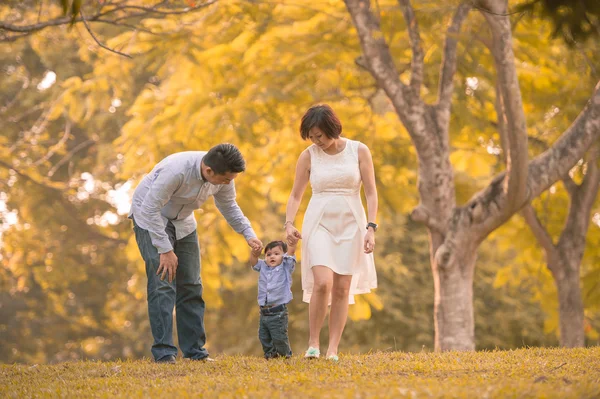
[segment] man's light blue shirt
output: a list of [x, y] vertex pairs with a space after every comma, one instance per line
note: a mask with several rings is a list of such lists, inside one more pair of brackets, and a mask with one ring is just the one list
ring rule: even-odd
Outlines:
[[237, 232], [243, 235], [247, 240], [256, 236], [249, 221], [244, 215], [237, 203], [234, 183], [219, 185], [215, 185], [203, 180], [201, 173], [201, 162], [207, 151], [190, 151], [172, 154], [157, 164], [149, 174], [145, 176], [135, 190], [132, 200], [132, 204], [129, 216], [134, 218], [137, 225], [149, 232], [153, 245], [157, 248], [159, 253], [169, 252], [173, 249], [165, 229], [169, 220], [175, 227], [177, 240], [187, 236], [195, 230], [197, 225], [193, 212], [200, 207], [210, 196], [214, 197], [216, 206], [232, 228]]
[[292, 274], [295, 268], [296, 260], [295, 256], [285, 254], [280, 265], [273, 267], [269, 267], [264, 260], [258, 260], [257, 264], [252, 268], [259, 273], [258, 290], [258, 302], [259, 306], [287, 304], [293, 299], [291, 290], [292, 282]]

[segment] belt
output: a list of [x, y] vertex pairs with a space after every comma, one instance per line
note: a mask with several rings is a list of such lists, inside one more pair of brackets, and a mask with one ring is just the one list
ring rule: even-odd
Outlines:
[[266, 315], [273, 314], [286, 310], [287, 308], [286, 304], [279, 304], [281, 305], [271, 306], [273, 305], [261, 306], [260, 308], [260, 312], [262, 315]]

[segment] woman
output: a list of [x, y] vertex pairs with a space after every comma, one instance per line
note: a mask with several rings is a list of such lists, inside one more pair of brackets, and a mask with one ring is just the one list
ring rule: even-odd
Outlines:
[[[303, 301], [309, 303], [309, 342], [305, 357], [315, 358], [320, 356], [319, 336], [327, 311], [327, 306], [331, 305], [329, 320], [329, 344], [326, 354], [327, 359], [338, 361], [338, 347], [348, 314], [348, 305], [354, 302], [354, 295], [367, 293], [378, 285], [373, 258], [375, 239], [377, 209], [378, 205], [373, 163], [370, 151], [364, 144], [341, 137], [342, 125], [329, 105], [318, 105], [310, 108], [302, 118], [300, 132], [303, 139], [309, 139], [314, 143], [301, 153], [297, 163], [295, 181], [287, 204], [285, 228], [288, 240], [292, 242], [303, 237], [302, 254], [302, 273]], [[310, 180], [313, 193], [302, 224], [302, 236], [293, 224], [303, 194]], [[360, 196], [361, 182], [364, 187], [368, 210], [367, 220]]]

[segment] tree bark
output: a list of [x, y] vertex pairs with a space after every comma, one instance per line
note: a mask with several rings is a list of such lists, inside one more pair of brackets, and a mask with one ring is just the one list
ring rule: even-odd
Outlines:
[[477, 248], [487, 235], [502, 224], [527, 203], [529, 196], [543, 191], [573, 166], [592, 142], [600, 136], [600, 94], [597, 90], [586, 108], [565, 134], [550, 151], [528, 163], [525, 121], [517, 78], [506, 2], [483, 2], [483, 7], [490, 10], [486, 17], [494, 34], [494, 47], [500, 56], [495, 59], [506, 116], [507, 136], [507, 171], [494, 178], [487, 188], [476, 195], [463, 207], [456, 207], [453, 170], [449, 158], [449, 126], [453, 78], [456, 68], [456, 36], [472, 5], [466, 2], [458, 7], [447, 31], [437, 104], [427, 105], [421, 98], [419, 90], [422, 73], [422, 53], [417, 22], [409, 0], [399, 0], [405, 17], [413, 54], [410, 86], [403, 84], [380, 28], [379, 19], [372, 13], [370, 0], [344, 0], [360, 40], [364, 58], [364, 65], [389, 98], [415, 145], [419, 165], [418, 186], [421, 202], [412, 213], [413, 220], [426, 224], [430, 234], [430, 255], [435, 291], [435, 350], [475, 350], [472, 295], [472, 287]]
[[559, 304], [560, 345], [564, 347], [584, 347], [584, 306], [581, 293], [580, 280], [580, 266], [584, 253], [592, 208], [600, 186], [600, 173], [597, 163], [599, 150], [598, 146], [593, 146], [587, 164], [587, 171], [582, 184], [578, 185], [567, 175], [563, 180], [570, 197], [569, 213], [557, 244], [554, 243], [549, 233], [537, 217], [531, 204], [523, 209], [522, 214], [545, 253], [548, 268], [551, 272], [557, 289]]
[[559, 273], [553, 273], [555, 283], [557, 288], [559, 303], [559, 314], [560, 336], [559, 341], [561, 346], [570, 348], [577, 347], [583, 347], [585, 343], [584, 326], [584, 309], [580, 285], [580, 278], [579, 265], [574, 262], [569, 262], [565, 256], [569, 256], [569, 251], [562, 250], [560, 258], [564, 261], [551, 266], [551, 270], [555, 270]]

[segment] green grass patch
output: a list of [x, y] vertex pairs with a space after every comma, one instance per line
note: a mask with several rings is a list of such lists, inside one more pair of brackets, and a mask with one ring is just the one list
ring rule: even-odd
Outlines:
[[200, 362], [178, 359], [177, 365], [156, 364], [148, 360], [113, 362], [75, 362], [52, 365], [0, 365], [0, 397], [100, 397], [104, 398], [123, 397], [127, 398], [158, 397], [244, 397], [263, 398], [270, 397], [391, 398], [463, 398], [505, 397], [526, 398], [600, 398], [600, 346], [583, 349], [550, 349], [534, 348], [509, 351], [426, 353], [383, 352], [360, 355], [340, 355], [340, 362], [334, 363], [325, 359], [307, 360], [298, 355], [290, 359], [278, 359], [267, 361], [257, 357], [235, 356], [217, 356], [214, 363]]

